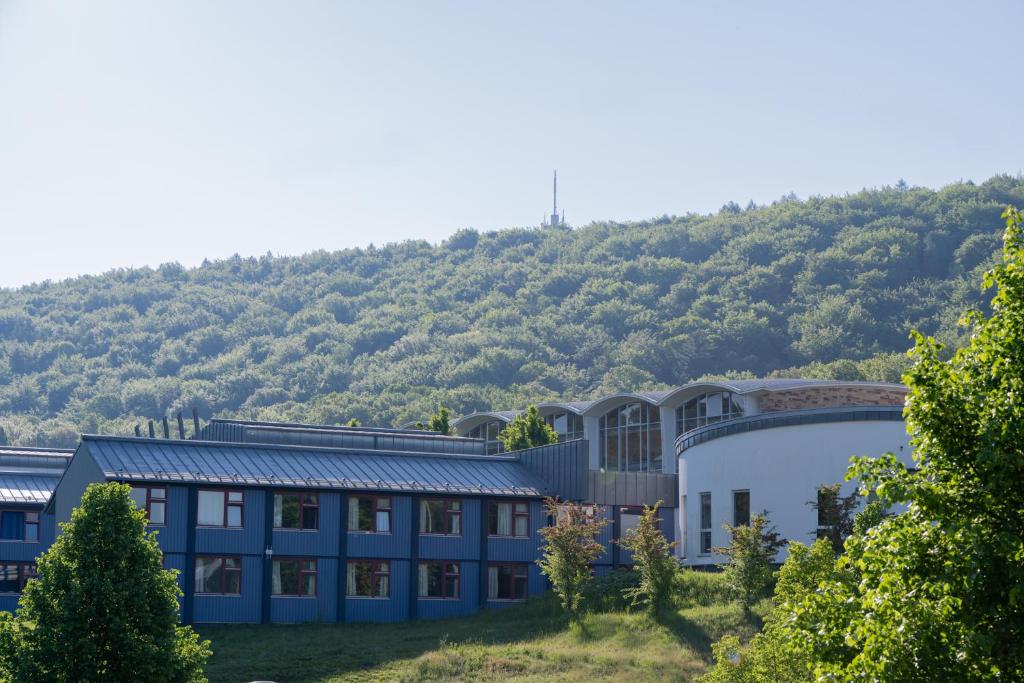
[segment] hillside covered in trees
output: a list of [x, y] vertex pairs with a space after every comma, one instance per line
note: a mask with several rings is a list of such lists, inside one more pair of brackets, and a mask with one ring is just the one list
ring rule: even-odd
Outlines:
[[1001, 210], [1008, 204], [1024, 205], [1024, 177], [997, 176], [982, 184], [960, 183], [936, 191], [902, 185], [841, 197], [787, 198], [765, 207], [729, 205], [714, 215], [689, 215], [628, 224], [599, 223], [580, 228], [509, 229], [485, 234], [463, 229], [438, 246], [421, 241], [292, 257], [231, 258], [188, 269], [172, 264], [0, 291], [0, 424], [12, 444], [71, 445], [79, 432], [128, 433], [136, 422], [197, 406], [201, 414], [335, 423], [357, 418], [365, 424], [390, 425], [423, 419], [442, 403], [458, 413], [491, 407], [510, 408], [557, 397], [580, 399], [608, 391], [663, 387], [710, 375], [785, 375], [898, 380], [911, 327], [957, 342], [959, 312], [987, 300], [977, 288], [979, 270], [993, 264], [1001, 244]]

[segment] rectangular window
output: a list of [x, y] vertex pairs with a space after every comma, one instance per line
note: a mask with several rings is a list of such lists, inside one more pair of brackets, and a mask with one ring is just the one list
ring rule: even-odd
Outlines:
[[3, 510], [0, 514], [0, 540], [33, 541], [39, 541], [39, 531], [40, 515], [39, 511]]
[[528, 594], [528, 564], [493, 564], [488, 567], [488, 600], [524, 600]]
[[380, 533], [391, 533], [391, 514], [392, 510], [390, 497], [353, 496], [349, 500], [348, 530], [355, 532]]
[[733, 505], [734, 509], [733, 520], [733, 526], [749, 526], [750, 520], [750, 496], [749, 491], [733, 491]]
[[243, 492], [236, 490], [198, 490], [197, 526], [236, 528], [243, 528]]
[[241, 595], [241, 558], [235, 557], [196, 557], [195, 563], [194, 593], [201, 594]]
[[712, 524], [711, 513], [711, 492], [705, 492], [700, 494], [700, 554], [709, 554], [711, 551]]
[[420, 502], [420, 534], [461, 535], [461, 517], [462, 511], [460, 500], [423, 499]]
[[138, 508], [146, 511], [147, 517], [150, 525], [166, 525], [166, 507], [167, 489], [162, 487], [131, 486], [131, 495]]
[[15, 594], [23, 592], [25, 585], [29, 579], [36, 577], [36, 567], [33, 563], [15, 562], [7, 562], [5, 563], [0, 563], [0, 593]]
[[293, 559], [274, 559], [272, 565], [272, 594], [278, 596], [315, 597], [317, 593], [317, 560], [311, 559], [291, 558]]
[[420, 562], [418, 569], [418, 598], [458, 599], [460, 586], [460, 564], [456, 562]]
[[523, 502], [512, 503], [508, 502], [490, 502], [488, 512], [488, 533], [492, 536], [517, 537], [529, 537], [529, 503]]
[[299, 493], [274, 493], [274, 528], [283, 529], [317, 530], [319, 519], [319, 500], [317, 494]]
[[620, 527], [617, 539], [625, 539], [630, 531], [637, 528], [642, 512], [633, 508], [622, 508], [620, 511]]
[[351, 597], [378, 598], [388, 598], [390, 591], [390, 563], [386, 561], [372, 560], [360, 560], [358, 561], [349, 561], [346, 578], [346, 596]]

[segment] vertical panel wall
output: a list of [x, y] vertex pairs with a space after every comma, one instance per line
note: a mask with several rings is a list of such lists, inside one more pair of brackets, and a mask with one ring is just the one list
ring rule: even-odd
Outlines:
[[406, 560], [391, 560], [390, 565], [390, 579], [389, 583], [390, 593], [388, 598], [373, 598], [345, 597], [345, 622], [397, 622], [409, 618], [410, 591], [410, 562]]
[[243, 556], [242, 560], [241, 595], [209, 595], [197, 594], [193, 596], [193, 621], [199, 623], [209, 622], [216, 623], [236, 622], [241, 623], [258, 623], [261, 619], [261, 598], [263, 582], [263, 557], [251, 556]]
[[[457, 536], [445, 535], [419, 534], [419, 558], [424, 559], [479, 560], [480, 550], [481, 518], [481, 500], [476, 498], [464, 499], [459, 498], [462, 506], [461, 525], [461, 534]], [[415, 499], [414, 504], [419, 505], [421, 500], [428, 499], [428, 496]]]
[[[257, 554], [262, 558], [265, 548], [264, 543], [265, 493], [257, 489], [244, 489], [243, 494], [243, 529], [225, 528], [197, 527], [195, 531], [195, 550], [197, 554], [235, 555], [244, 554]], [[203, 486], [196, 489], [203, 490]]]
[[172, 486], [167, 488], [166, 525], [149, 525], [146, 529], [157, 532], [157, 541], [163, 553], [185, 553], [187, 540], [188, 500], [188, 487]]
[[439, 619], [470, 615], [479, 611], [480, 579], [480, 563], [476, 561], [461, 561], [460, 566], [460, 586], [458, 599], [417, 598], [417, 618], [424, 619]]
[[606, 551], [593, 563], [595, 567], [604, 566], [610, 566], [613, 562], [613, 546], [612, 541], [615, 535], [614, 522], [614, 506], [602, 505], [598, 507], [600, 516], [608, 522], [601, 530], [596, 537], [597, 541]]
[[[412, 533], [412, 497], [391, 495], [392, 508], [391, 533], [366, 533], [348, 531], [347, 536], [347, 553], [350, 558], [409, 559], [411, 550], [409, 540]], [[347, 525], [347, 509], [342, 513], [342, 523]], [[355, 497], [350, 493], [349, 500]]]
[[[338, 556], [340, 524], [348, 518], [342, 514], [339, 494], [334, 492], [318, 492], [319, 506], [319, 526], [318, 530], [274, 529], [272, 533], [272, 548], [275, 556], [334, 557]], [[274, 493], [287, 493], [287, 491], [274, 491]]]
[[2, 509], [7, 511], [30, 512], [40, 513], [39, 541], [9, 540], [0, 539], [0, 561], [16, 561], [31, 562], [52, 543], [54, 533], [55, 519], [53, 515], [42, 515], [42, 506], [38, 505], [14, 504], [3, 504]]
[[[539, 530], [547, 524], [547, 516], [542, 501], [532, 499], [529, 503], [530, 516], [529, 525], [530, 535], [525, 538], [516, 538], [488, 536], [488, 560], [493, 562], [512, 561], [530, 562], [536, 559], [540, 553], [539, 549], [543, 542]], [[491, 500], [505, 502], [505, 499], [495, 499]]]
[[338, 562], [336, 558], [322, 558], [317, 559], [316, 597], [279, 596], [270, 596], [270, 621], [275, 623], [322, 622], [335, 622], [338, 600], [337, 594], [338, 580]]

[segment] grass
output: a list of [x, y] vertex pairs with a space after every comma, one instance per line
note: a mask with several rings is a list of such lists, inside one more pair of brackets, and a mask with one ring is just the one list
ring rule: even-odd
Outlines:
[[458, 619], [380, 624], [241, 625], [200, 627], [201, 636], [212, 640], [214, 653], [206, 669], [211, 682], [271, 680], [281, 683], [365, 681], [476, 680], [519, 681], [691, 681], [710, 664], [710, 644], [727, 633], [748, 639], [760, 626], [762, 610], [746, 616], [736, 604], [696, 605], [680, 610], [658, 624], [642, 614], [614, 611], [591, 613], [580, 627], [570, 627], [550, 595], [510, 608]]

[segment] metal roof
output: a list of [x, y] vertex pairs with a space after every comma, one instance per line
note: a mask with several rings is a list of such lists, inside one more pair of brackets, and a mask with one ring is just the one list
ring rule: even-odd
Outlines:
[[158, 481], [228, 485], [249, 485], [407, 492], [476, 494], [512, 496], [540, 496], [545, 494], [545, 485], [542, 479], [528, 470], [516, 457], [458, 455], [229, 443], [82, 435], [83, 445], [107, 478], [128, 481]]
[[261, 421], [226, 418], [211, 418], [210, 423], [231, 424], [256, 427], [267, 427], [296, 428], [304, 430], [319, 430], [403, 434], [425, 436], [430, 435], [445, 436], [436, 431], [422, 429], [408, 428], [369, 427], [359, 426], [355, 427], [347, 425], [325, 425], [287, 422]]
[[73, 452], [69, 450], [25, 447], [0, 447], [0, 503], [22, 503], [45, 504], [55, 488], [68, 463]]

